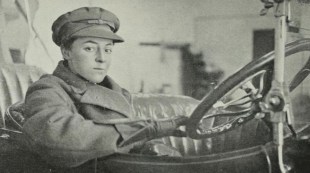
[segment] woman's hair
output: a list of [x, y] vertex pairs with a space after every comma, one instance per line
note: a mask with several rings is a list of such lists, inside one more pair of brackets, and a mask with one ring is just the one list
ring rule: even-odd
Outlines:
[[74, 41], [79, 37], [72, 37], [62, 43], [61, 46], [63, 48], [67, 50], [70, 50]]

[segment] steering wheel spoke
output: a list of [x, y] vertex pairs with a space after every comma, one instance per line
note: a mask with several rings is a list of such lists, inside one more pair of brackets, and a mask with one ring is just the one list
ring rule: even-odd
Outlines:
[[[216, 102], [213, 106], [213, 108], [216, 108], [221, 110], [226, 109], [230, 109], [234, 110], [237, 109], [235, 108], [240, 109], [240, 107], [247, 107], [245, 106], [249, 103], [252, 103], [257, 100], [261, 99], [262, 95], [262, 87], [264, 82], [263, 78], [265, 74], [266, 73], [259, 73], [260, 78], [258, 86], [260, 86], [257, 88], [253, 86], [252, 81], [245, 82], [247, 84], [239, 86], [241, 87], [239, 88], [245, 92], [242, 95], [232, 99], [226, 102], [221, 100]], [[223, 100], [228, 100], [226, 95]]]

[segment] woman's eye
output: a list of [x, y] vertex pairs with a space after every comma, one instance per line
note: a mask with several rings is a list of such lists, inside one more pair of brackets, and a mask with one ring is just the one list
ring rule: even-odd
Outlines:
[[112, 53], [112, 49], [105, 49], [105, 52], [109, 54]]
[[95, 49], [91, 47], [85, 47], [84, 50], [90, 52], [94, 51]]

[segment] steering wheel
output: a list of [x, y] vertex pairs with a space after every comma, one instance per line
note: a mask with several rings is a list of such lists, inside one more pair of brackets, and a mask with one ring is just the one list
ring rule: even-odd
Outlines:
[[[262, 57], [254, 60], [225, 80], [210, 93], [204, 97], [192, 113], [186, 126], [186, 130], [189, 137], [196, 139], [209, 138], [229, 131], [243, 124], [256, 117], [260, 116], [262, 111], [260, 108], [259, 104], [267, 93], [271, 87], [274, 61], [274, 52], [271, 52]], [[310, 51], [310, 39], [301, 39], [286, 45], [285, 52], [286, 58], [291, 57], [299, 52]], [[293, 91], [310, 73], [310, 59], [309, 57], [306, 63], [295, 75], [289, 84], [289, 92]], [[211, 120], [215, 117], [228, 117], [231, 119], [224, 123], [211, 128], [206, 127], [207, 120]], [[239, 95], [237, 97], [231, 98], [235, 95]]]

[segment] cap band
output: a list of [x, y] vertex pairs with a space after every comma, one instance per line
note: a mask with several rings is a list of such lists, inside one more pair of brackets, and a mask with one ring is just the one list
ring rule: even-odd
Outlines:
[[113, 32], [115, 32], [115, 26], [113, 22], [107, 21], [100, 19], [93, 19], [89, 20], [86, 20], [76, 21], [73, 23], [84, 23], [93, 24], [104, 25], [108, 25]]

